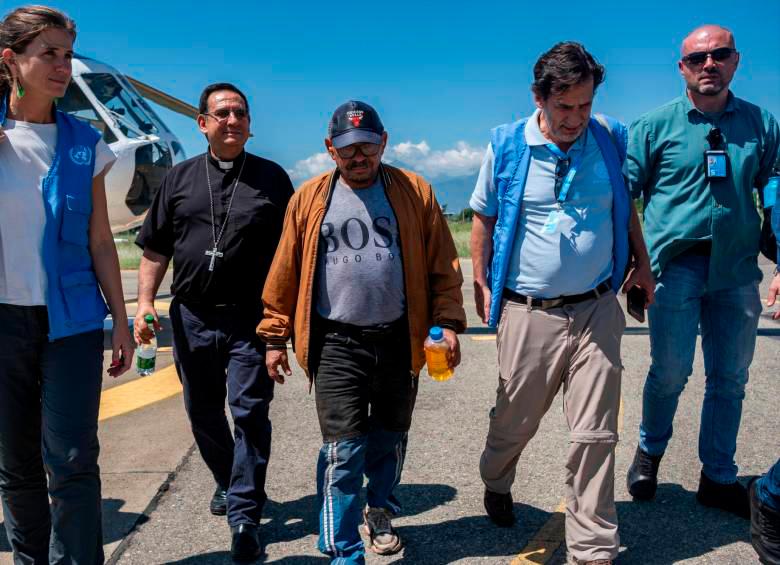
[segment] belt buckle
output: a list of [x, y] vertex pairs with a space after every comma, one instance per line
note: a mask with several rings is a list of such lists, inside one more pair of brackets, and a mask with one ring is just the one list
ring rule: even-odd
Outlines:
[[564, 298], [557, 298], [553, 299], [544, 299], [540, 302], [542, 303], [541, 308], [544, 310], [554, 308], [561, 306], [564, 302]]

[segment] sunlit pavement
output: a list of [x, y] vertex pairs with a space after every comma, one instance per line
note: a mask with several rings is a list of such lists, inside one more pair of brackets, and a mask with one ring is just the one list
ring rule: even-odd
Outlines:
[[[407, 547], [392, 558], [367, 555], [368, 563], [407, 562], [425, 564], [466, 563], [563, 563], [565, 556], [562, 525], [563, 467], [569, 437], [558, 399], [521, 458], [513, 491], [518, 523], [511, 529], [497, 529], [486, 519], [482, 506], [483, 489], [477, 468], [496, 387], [495, 339], [475, 318], [469, 262], [464, 262], [466, 303], [472, 329], [462, 338], [463, 362], [450, 382], [436, 383], [423, 373], [402, 484], [397, 491], [405, 509], [395, 524]], [[225, 521], [207, 512], [214, 483], [194, 447], [171, 362], [169, 328], [161, 335], [157, 374], [143, 379], [132, 373], [115, 380], [106, 376], [100, 426], [106, 553], [112, 562], [132, 564], [171, 563], [229, 563], [229, 531]], [[696, 451], [703, 383], [701, 353], [675, 419], [675, 435], [661, 466], [659, 494], [653, 503], [632, 503], [625, 486], [625, 474], [635, 447], [641, 404], [641, 391], [650, 356], [646, 329], [631, 320], [623, 344], [624, 375], [621, 438], [617, 452], [616, 493], [622, 545], [619, 563], [755, 563], [746, 521], [697, 505], [695, 495], [700, 467]], [[272, 409], [274, 440], [267, 489], [270, 498], [261, 529], [267, 562], [291, 564], [327, 562], [316, 550], [317, 512], [314, 468], [320, 443], [314, 401], [302, 372], [297, 367], [285, 386], [277, 386]], [[777, 408], [777, 379], [780, 374], [780, 324], [769, 319], [765, 310], [745, 401], [737, 457], [741, 479], [764, 472], [780, 455], [777, 438], [780, 420]], [[134, 272], [123, 272], [127, 298], [132, 301], [136, 284]], [[0, 539], [0, 564], [12, 563], [5, 538]], [[165, 297], [158, 308], [167, 327]], [[129, 301], [128, 312], [134, 314], [135, 304]]]

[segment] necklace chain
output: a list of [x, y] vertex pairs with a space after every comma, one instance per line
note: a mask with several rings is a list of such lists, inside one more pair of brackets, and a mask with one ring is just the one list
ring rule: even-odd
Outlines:
[[206, 170], [207, 183], [210, 200], [211, 221], [214, 250], [216, 250], [220, 242], [227, 224], [231, 210], [233, 201], [237, 188], [246, 160], [246, 152], [244, 155], [238, 174], [235, 179], [226, 211], [224, 220], [217, 235], [214, 205], [214, 198], [209, 173], [208, 152], [204, 158]]

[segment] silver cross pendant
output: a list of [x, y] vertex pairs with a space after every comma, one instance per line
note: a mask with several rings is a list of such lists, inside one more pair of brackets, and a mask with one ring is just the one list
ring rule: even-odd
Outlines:
[[223, 258], [224, 253], [218, 251], [216, 245], [213, 249], [205, 251], [205, 255], [210, 257], [210, 261], [208, 271], [214, 271], [215, 262], [216, 258]]

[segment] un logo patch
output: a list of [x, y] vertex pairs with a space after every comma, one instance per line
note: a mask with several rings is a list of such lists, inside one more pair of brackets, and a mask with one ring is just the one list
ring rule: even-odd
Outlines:
[[77, 165], [85, 166], [91, 164], [92, 160], [92, 150], [88, 147], [81, 145], [76, 145], [70, 149], [69, 155], [73, 163]]

